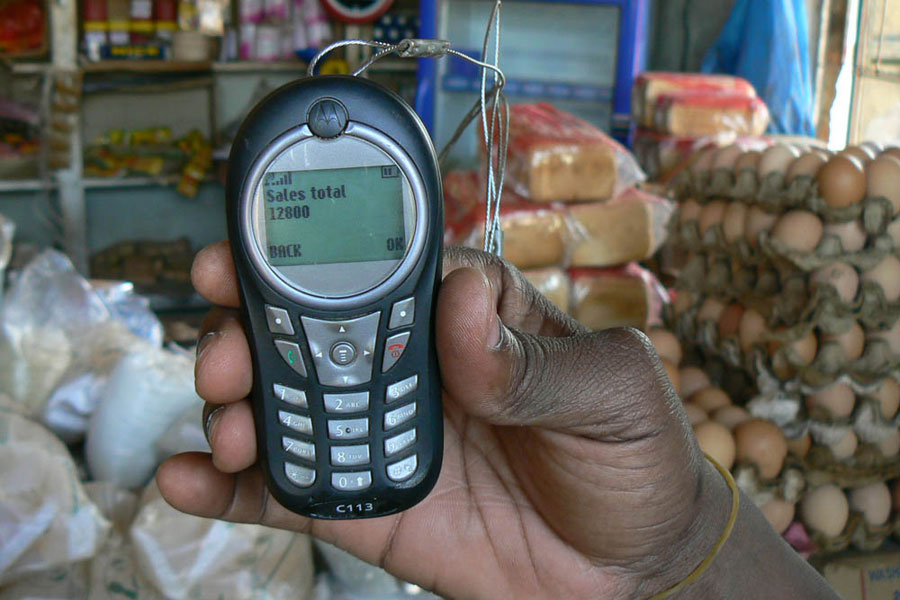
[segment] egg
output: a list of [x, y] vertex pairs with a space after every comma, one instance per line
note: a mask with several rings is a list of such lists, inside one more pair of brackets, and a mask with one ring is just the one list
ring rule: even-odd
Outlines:
[[868, 150], [872, 152], [874, 156], [880, 155], [884, 150], [884, 145], [879, 142], [871, 140], [867, 140], [859, 144], [860, 147]]
[[755, 248], [758, 246], [758, 238], [761, 233], [770, 231], [774, 225], [778, 220], [778, 215], [768, 213], [758, 206], [749, 206], [746, 218], [744, 230], [746, 239], [751, 246]]
[[777, 426], [770, 422], [759, 419], [752, 419], [737, 426], [734, 430], [734, 435], [736, 442], [736, 458], [738, 462], [755, 464], [759, 470], [760, 475], [765, 479], [773, 479], [779, 474], [783, 466], [787, 453], [787, 445], [783, 434]]
[[753, 418], [747, 410], [739, 406], [733, 405], [727, 405], [719, 408], [712, 412], [710, 416], [716, 422], [724, 426], [730, 430], [743, 423]]
[[900, 356], [900, 320], [897, 320], [890, 329], [874, 331], [869, 334], [871, 338], [885, 341], [888, 345], [888, 347], [893, 355]]
[[689, 169], [694, 176], [709, 171], [712, 165], [712, 161], [718, 148], [715, 146], [711, 146], [701, 150], [695, 154], [696, 158], [690, 166]]
[[701, 390], [711, 387], [711, 383], [707, 374], [701, 369], [697, 367], [685, 367], [680, 370], [681, 393], [682, 398], [689, 398]]
[[699, 391], [690, 397], [690, 402], [696, 405], [702, 409], [708, 414], [717, 409], [731, 404], [731, 399], [724, 391], [719, 388], [714, 387], [710, 387]]
[[896, 218], [890, 223], [887, 228], [887, 233], [893, 241], [894, 248], [900, 248], [900, 218]]
[[713, 159], [712, 168], [715, 169], [727, 169], [728, 171], [732, 171], [736, 162], [743, 152], [742, 148], [736, 144], [732, 144], [721, 148], [716, 152]]
[[883, 150], [880, 156], [884, 156], [885, 155], [894, 157], [900, 160], [900, 147], [890, 147], [892, 148], [887, 148]]
[[848, 263], [838, 261], [827, 265], [814, 272], [810, 279], [810, 289], [814, 292], [825, 285], [833, 287], [842, 301], [847, 304], [851, 304], [856, 298], [859, 288], [859, 276], [855, 268]]
[[739, 326], [744, 310], [743, 304], [735, 303], [727, 305], [721, 314], [718, 322], [718, 326], [720, 339], [724, 339], [738, 334]]
[[848, 459], [854, 455], [858, 446], [858, 439], [855, 433], [851, 429], [836, 443], [830, 446], [830, 449], [835, 459], [840, 460]]
[[748, 171], [757, 172], [762, 153], [758, 151], [747, 151], [740, 155], [735, 162], [733, 169], [734, 174], [737, 175], [744, 171]]
[[900, 159], [889, 155], [882, 155], [869, 163], [866, 167], [867, 197], [885, 197], [891, 202], [893, 209], [893, 215], [900, 213]]
[[889, 434], [889, 435], [878, 444], [879, 449], [885, 458], [889, 459], [895, 457], [900, 451], [900, 431], [894, 429]]
[[818, 408], [824, 410], [833, 417], [838, 418], [845, 418], [850, 416], [855, 408], [856, 396], [851, 387], [843, 383], [838, 382], [830, 385], [820, 390], [813, 393], [806, 398], [806, 406], [811, 410]]
[[670, 331], [665, 328], [651, 328], [647, 333], [648, 337], [661, 358], [670, 362], [675, 365], [680, 364], [682, 356], [682, 351], [680, 343], [675, 335]]
[[851, 509], [862, 514], [864, 519], [869, 525], [876, 526], [884, 525], [890, 516], [892, 500], [890, 490], [884, 482], [875, 482], [868, 485], [852, 489], [849, 495], [849, 505]]
[[818, 190], [827, 205], [831, 207], [843, 207], [857, 204], [863, 200], [866, 194], [866, 178], [863, 166], [859, 159], [853, 156], [838, 155], [831, 158], [817, 173]]
[[865, 282], [873, 282], [880, 286], [884, 293], [885, 299], [889, 302], [894, 302], [900, 299], [900, 259], [891, 254], [887, 254], [875, 267], [870, 270], [863, 272], [861, 280]]
[[827, 159], [824, 155], [818, 152], [812, 151], [802, 155], [793, 162], [787, 172], [786, 179], [786, 183], [789, 184], [798, 177], [815, 177], [818, 171], [825, 163]]
[[687, 414], [690, 423], [693, 426], [708, 420], [708, 414], [699, 407], [690, 403], [685, 403], [684, 408]]
[[769, 351], [770, 355], [774, 355], [776, 350], [783, 346], [788, 354], [790, 354], [793, 363], [799, 365], [803, 366], [811, 364], [815, 357], [818, 346], [817, 339], [814, 331], [810, 331], [809, 333], [798, 339], [786, 344], [782, 344], [778, 342], [771, 342], [769, 345]]
[[678, 209], [679, 213], [679, 223], [684, 224], [695, 221], [698, 221], [702, 210], [702, 206], [699, 203], [692, 199], [688, 199], [680, 204]]
[[825, 484], [807, 492], [801, 502], [801, 513], [804, 524], [810, 529], [829, 538], [837, 537], [844, 531], [849, 515], [849, 503], [843, 491], [837, 486], [833, 484]]
[[847, 361], [854, 361], [862, 356], [866, 342], [866, 331], [860, 326], [858, 322], [854, 321], [848, 330], [843, 333], [823, 336], [823, 342], [831, 342], [839, 344]]
[[877, 155], [877, 153], [863, 146], [849, 146], [837, 154], [841, 155], [853, 157], [859, 160], [864, 165], [874, 159]]
[[695, 302], [695, 297], [693, 293], [687, 290], [681, 290], [675, 295], [675, 299], [673, 305], [673, 309], [676, 315], [679, 316], [694, 306]]
[[661, 362], [666, 372], [668, 378], [676, 394], [680, 394], [680, 384], [679, 371], [677, 366], [667, 360], [663, 359]]
[[823, 234], [823, 223], [814, 213], [804, 210], [793, 210], [782, 215], [776, 222], [772, 230], [772, 237], [791, 249], [800, 252], [811, 252], [817, 247]]
[[792, 523], [795, 515], [795, 505], [777, 497], [771, 500], [762, 507], [761, 510], [768, 521], [779, 535], [783, 534]]
[[788, 451], [793, 455], [801, 459], [804, 458], [811, 448], [812, 442], [811, 438], [808, 432], [796, 438], [788, 439], [787, 442]]
[[894, 510], [900, 510], [900, 479], [895, 479], [890, 483], [892, 494], [892, 506]]
[[700, 214], [699, 223], [699, 230], [701, 236], [705, 235], [708, 230], [714, 226], [722, 223], [725, 215], [726, 203], [720, 200], [714, 200], [703, 207]]
[[900, 405], [900, 386], [895, 379], [888, 378], [882, 381], [881, 385], [875, 393], [874, 396], [879, 402], [882, 416], [886, 419], [892, 419], [896, 414]]
[[747, 205], [741, 202], [735, 201], [729, 203], [726, 209], [722, 222], [723, 231], [725, 239], [728, 243], [734, 243], [744, 238], [745, 232], [745, 225], [748, 209]]
[[712, 321], [718, 323], [722, 313], [725, 309], [725, 304], [716, 298], [711, 297], [707, 297], [701, 305], [697, 317], [699, 323], [703, 323], [708, 321]]
[[738, 331], [739, 341], [739, 345], [744, 352], [748, 352], [754, 345], [765, 343], [764, 337], [768, 332], [765, 318], [755, 309], [749, 308], [742, 313]]
[[694, 432], [701, 448], [704, 452], [708, 454], [724, 467], [729, 469], [733, 466], [736, 452], [735, 441], [733, 436], [729, 429], [722, 425], [713, 421], [705, 421], [694, 426]]
[[842, 247], [845, 252], [857, 252], [865, 247], [867, 237], [862, 224], [859, 220], [854, 220], [843, 223], [829, 224], [824, 225], [824, 234], [834, 236], [840, 239]]
[[771, 173], [778, 173], [785, 174], [789, 169], [792, 163], [799, 157], [800, 153], [797, 149], [792, 146], [784, 144], [776, 144], [763, 151], [757, 168], [760, 179], [767, 177]]

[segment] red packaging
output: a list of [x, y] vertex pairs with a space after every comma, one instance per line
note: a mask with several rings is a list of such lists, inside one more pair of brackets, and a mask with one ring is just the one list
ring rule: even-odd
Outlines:
[[680, 91], [702, 91], [707, 92], [721, 90], [726, 90], [736, 95], [747, 97], [756, 97], [756, 92], [752, 85], [745, 79], [728, 75], [721, 75], [669, 72], [646, 72], [637, 77], [634, 84], [632, 94], [632, 118], [640, 126], [649, 128], [653, 127], [656, 99], [662, 94]]
[[763, 135], [769, 123], [769, 112], [764, 102], [758, 98], [723, 92], [692, 91], [661, 93], [656, 100], [654, 118], [654, 124], [657, 131], [676, 136], [707, 136], [727, 132], [733, 132], [739, 135]]

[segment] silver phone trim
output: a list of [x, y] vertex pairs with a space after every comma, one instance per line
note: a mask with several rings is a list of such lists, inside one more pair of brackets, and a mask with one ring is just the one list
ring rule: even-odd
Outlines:
[[360, 123], [351, 121], [343, 134], [369, 142], [384, 151], [400, 166], [410, 185], [416, 208], [415, 230], [412, 242], [393, 272], [373, 287], [359, 294], [343, 297], [328, 297], [311, 294], [297, 288], [284, 279], [268, 264], [259, 247], [259, 238], [255, 230], [256, 216], [253, 211], [260, 182], [268, 167], [286, 149], [299, 142], [314, 137], [307, 124], [277, 137], [264, 151], [252, 167], [241, 192], [239, 213], [241, 217], [240, 231], [245, 240], [250, 260], [264, 281], [276, 291], [295, 303], [323, 310], [344, 310], [357, 308], [371, 304], [395, 289], [409, 276], [424, 251], [427, 235], [427, 225], [430, 221], [430, 211], [423, 182], [415, 165], [402, 148], [382, 132]]

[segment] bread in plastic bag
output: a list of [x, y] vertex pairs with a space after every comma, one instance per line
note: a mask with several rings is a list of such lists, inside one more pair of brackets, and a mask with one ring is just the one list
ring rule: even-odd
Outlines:
[[524, 198], [536, 202], [565, 202], [607, 199], [624, 189], [644, 180], [645, 176], [632, 155], [623, 147], [594, 126], [549, 104], [518, 104], [510, 106], [509, 145], [505, 182]]
[[728, 75], [670, 72], [646, 72], [639, 75], [635, 80], [632, 92], [632, 114], [633, 120], [643, 127], [652, 128], [654, 123], [654, 113], [657, 99], [660, 95], [680, 91], [688, 91], [713, 93], [724, 90], [734, 94], [738, 94], [747, 97], [756, 97], [756, 92], [752, 85], [745, 79]]
[[0, 590], [12, 582], [29, 575], [59, 569], [65, 570], [68, 565], [94, 557], [110, 531], [110, 524], [90, 500], [77, 476], [77, 469], [66, 447], [50, 432], [41, 425], [13, 412], [9, 401], [0, 400]]
[[654, 126], [657, 131], [677, 136], [707, 136], [725, 132], [734, 132], [740, 135], [763, 135], [769, 123], [769, 112], [764, 102], [760, 98], [720, 92], [713, 93], [688, 91], [680, 91], [660, 95], [657, 99], [654, 116]]
[[2, 306], [5, 281], [5, 272], [11, 260], [13, 248], [12, 244], [15, 231], [15, 224], [0, 213], [0, 306]]
[[627, 326], [645, 329], [651, 326], [662, 325], [662, 308], [669, 303], [669, 295], [652, 273], [636, 264], [632, 263], [622, 267], [610, 269], [573, 269], [569, 272], [572, 283], [571, 315], [578, 321], [593, 330], [601, 330], [614, 327]]
[[564, 312], [568, 313], [570, 309], [570, 284], [568, 276], [563, 269], [554, 267], [548, 268], [526, 270], [522, 272], [528, 281], [543, 295]]

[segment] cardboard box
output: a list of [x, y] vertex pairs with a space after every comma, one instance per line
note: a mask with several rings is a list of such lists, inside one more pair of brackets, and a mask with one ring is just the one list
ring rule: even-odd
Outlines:
[[900, 551], [870, 553], [852, 552], [842, 553], [826, 560], [821, 570], [829, 583], [844, 600], [900, 600]]

